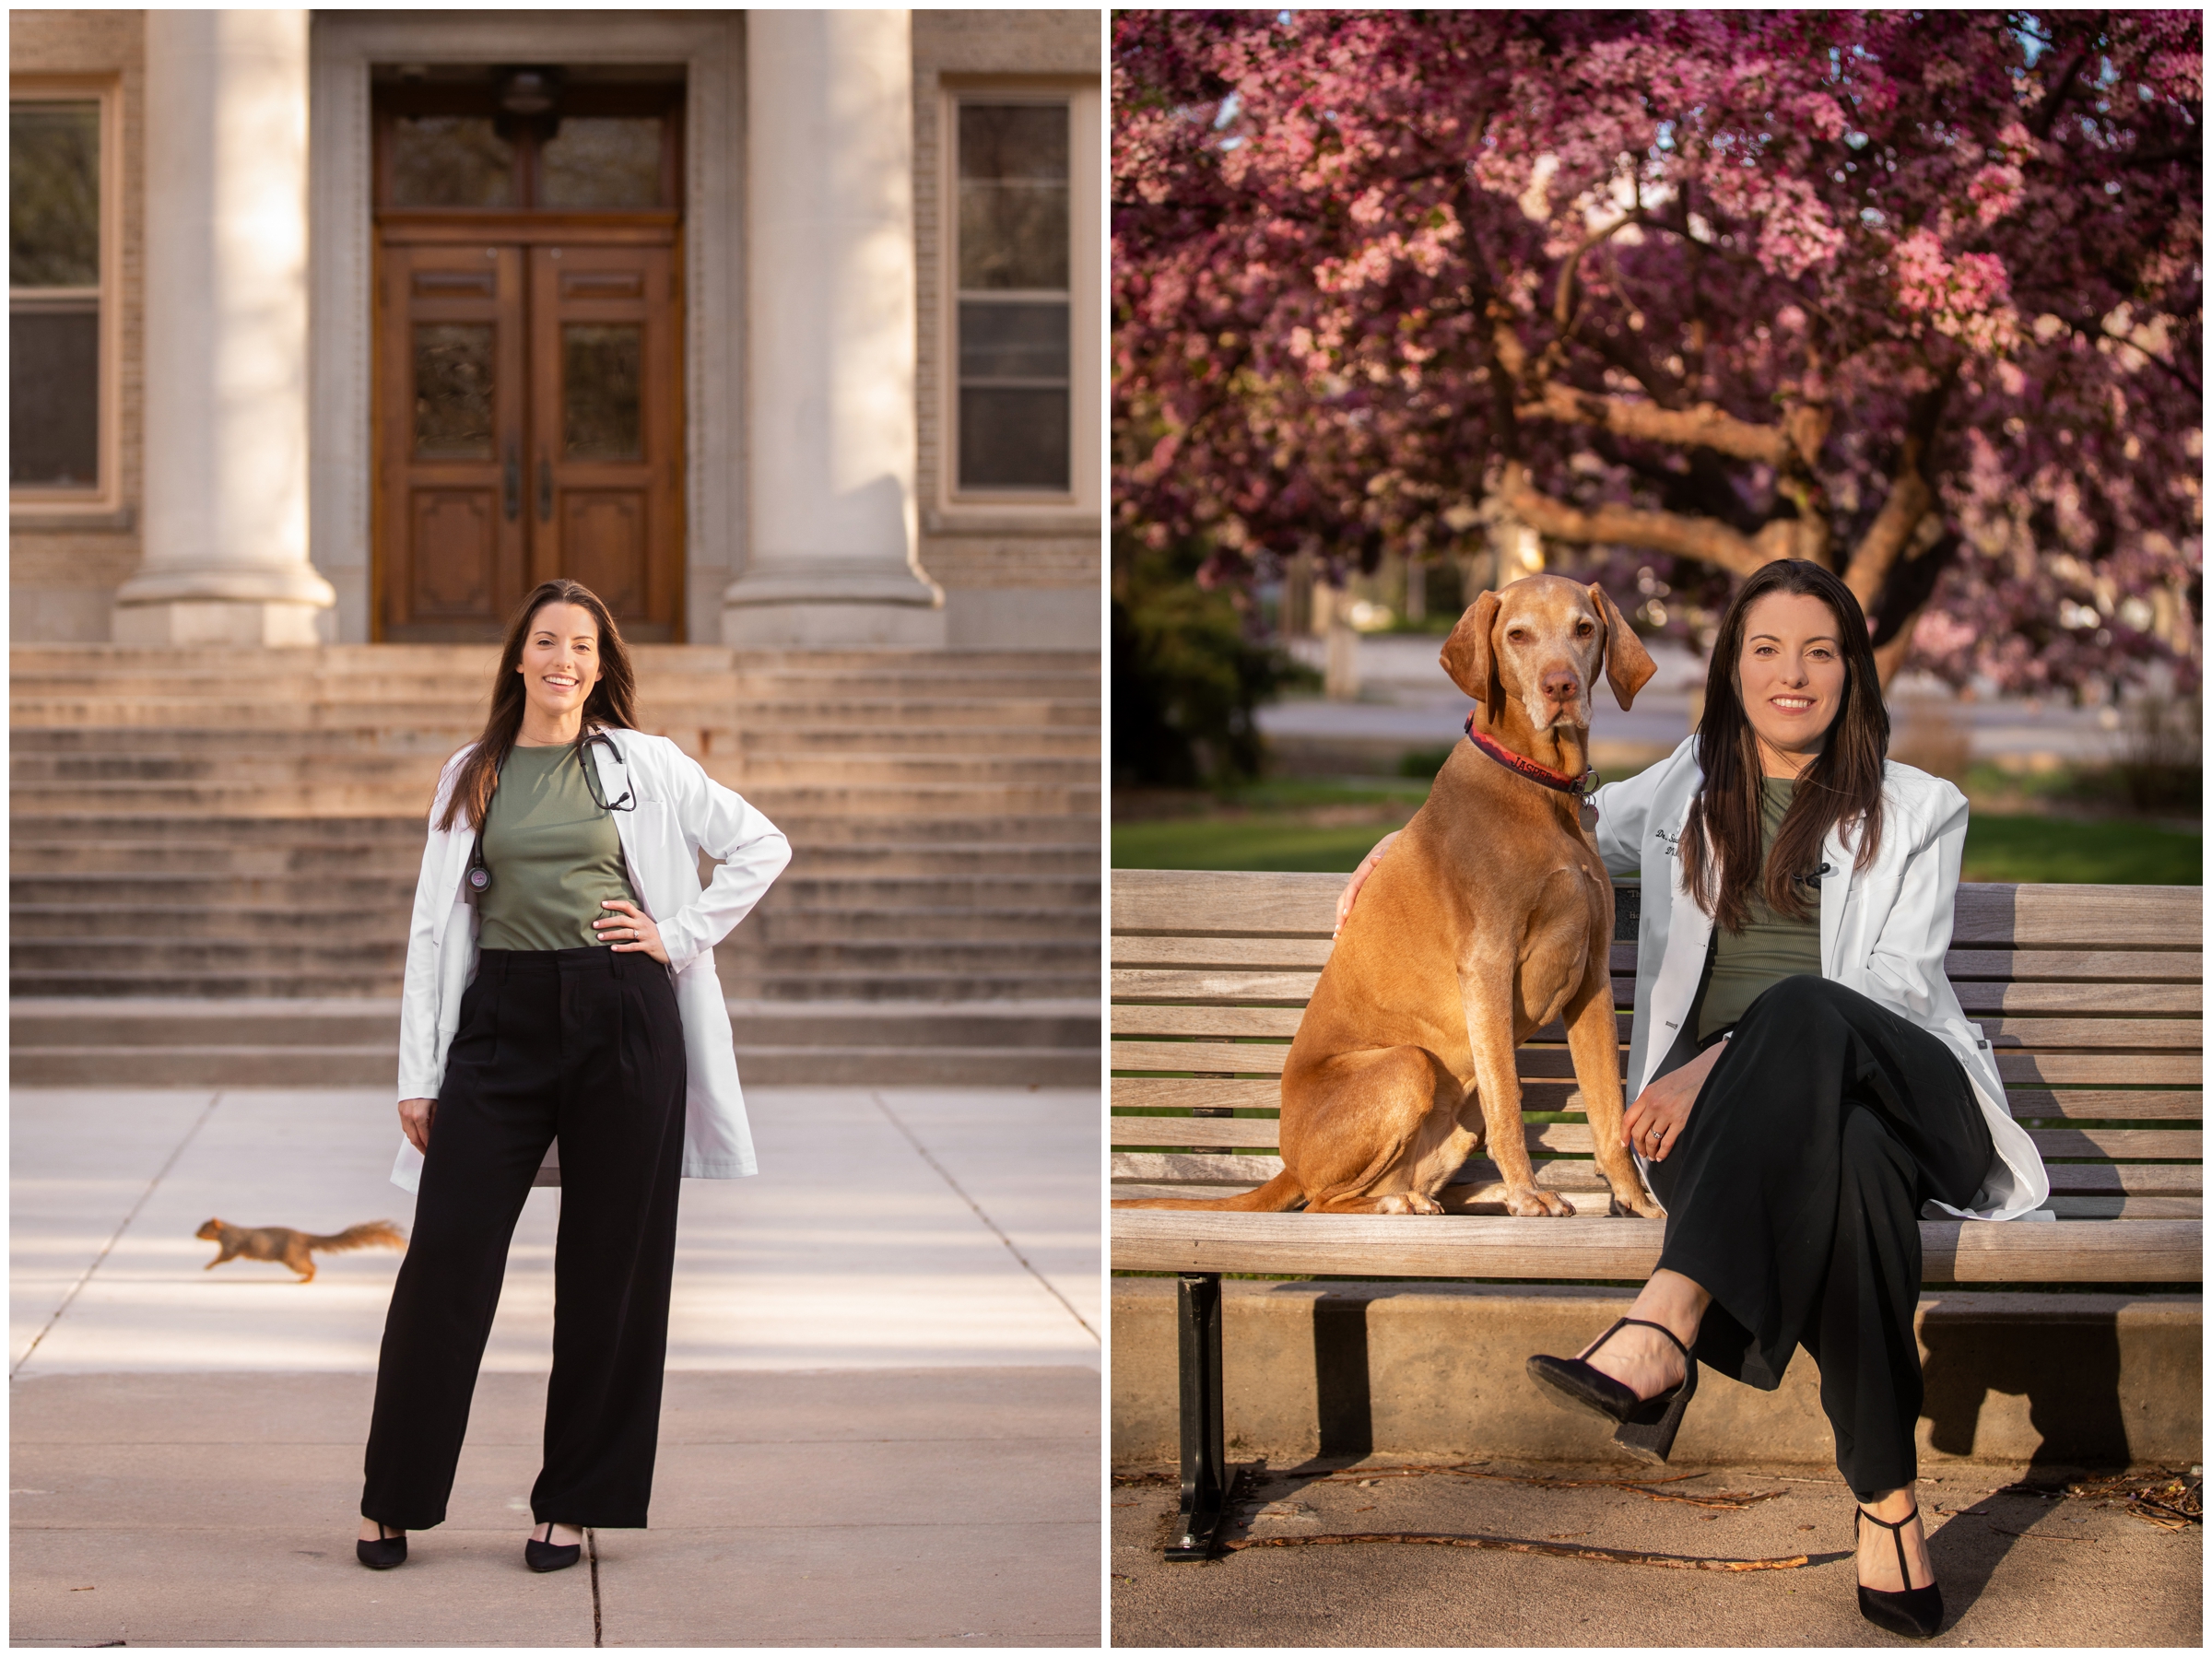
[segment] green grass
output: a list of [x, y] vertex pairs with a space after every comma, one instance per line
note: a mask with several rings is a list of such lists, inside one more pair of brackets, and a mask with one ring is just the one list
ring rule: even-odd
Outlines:
[[[1348, 873], [1376, 841], [1411, 815], [1418, 799], [1397, 796], [1403, 813], [1389, 809], [1391, 797], [1385, 786], [1326, 793], [1328, 801], [1371, 805], [1370, 821], [1312, 824], [1299, 809], [1253, 809], [1248, 795], [1242, 808], [1201, 816], [1115, 824], [1111, 834], [1114, 867]], [[1982, 882], [2199, 885], [2202, 866], [2202, 830], [2126, 819], [2088, 821], [2053, 817], [1976, 814], [1970, 821], [1962, 877]], [[1324, 792], [1319, 784], [1283, 791], [1317, 805]]]
[[1985, 882], [2200, 885], [2202, 877], [2202, 829], [2126, 819], [2081, 820], [2049, 817], [1975, 814], [1970, 817], [1962, 879]]

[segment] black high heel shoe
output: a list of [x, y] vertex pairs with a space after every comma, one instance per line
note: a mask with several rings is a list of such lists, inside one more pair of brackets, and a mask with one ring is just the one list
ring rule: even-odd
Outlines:
[[1854, 1505], [1854, 1551], [1860, 1517], [1890, 1531], [1897, 1549], [1901, 1581], [1908, 1585], [1900, 1591], [1880, 1591], [1858, 1584], [1858, 1604], [1862, 1616], [1872, 1624], [1901, 1636], [1929, 1639], [1939, 1631], [1943, 1612], [1941, 1590], [1933, 1581], [1922, 1589], [1910, 1587], [1910, 1569], [1900, 1530], [1918, 1517], [1916, 1505], [1913, 1511], [1893, 1524]]
[[1584, 1357], [1563, 1358], [1544, 1355], [1533, 1356], [1526, 1360], [1527, 1373], [1562, 1404], [1597, 1414], [1618, 1423], [1614, 1440], [1641, 1459], [1661, 1464], [1666, 1461], [1686, 1408], [1696, 1389], [1699, 1365], [1688, 1347], [1665, 1326], [1641, 1319], [1619, 1319], [1588, 1350], [1593, 1353], [1623, 1326], [1635, 1325], [1660, 1331], [1682, 1351], [1686, 1364], [1685, 1378], [1674, 1387], [1649, 1399], [1640, 1398], [1631, 1389], [1589, 1364]]
[[404, 1531], [394, 1536], [385, 1536], [384, 1532], [391, 1528], [377, 1521], [379, 1534], [377, 1539], [357, 1539], [357, 1557], [361, 1564], [372, 1569], [389, 1569], [405, 1562], [407, 1553], [406, 1536]]
[[542, 1541], [534, 1536], [527, 1539], [525, 1545], [525, 1562], [530, 1569], [542, 1573], [566, 1569], [577, 1563], [582, 1552], [582, 1544], [560, 1545], [550, 1543], [551, 1523], [547, 1522], [547, 1540]]

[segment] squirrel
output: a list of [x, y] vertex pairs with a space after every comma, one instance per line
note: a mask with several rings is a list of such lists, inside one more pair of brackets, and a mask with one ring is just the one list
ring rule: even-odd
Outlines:
[[194, 1235], [203, 1240], [218, 1241], [221, 1252], [203, 1269], [210, 1269], [236, 1257], [281, 1263], [296, 1273], [300, 1283], [312, 1282], [316, 1275], [311, 1250], [332, 1252], [374, 1247], [406, 1248], [405, 1238], [389, 1220], [355, 1225], [334, 1236], [312, 1236], [286, 1227], [244, 1228], [211, 1218]]

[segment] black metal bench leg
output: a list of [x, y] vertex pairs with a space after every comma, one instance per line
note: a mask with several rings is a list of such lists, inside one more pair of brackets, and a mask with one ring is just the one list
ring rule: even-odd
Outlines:
[[1225, 1458], [1222, 1369], [1221, 1290], [1219, 1274], [1181, 1274], [1178, 1291], [1181, 1473], [1180, 1535], [1164, 1550], [1166, 1561], [1203, 1560], [1212, 1556], [1218, 1534], [1228, 1516], [1230, 1478]]

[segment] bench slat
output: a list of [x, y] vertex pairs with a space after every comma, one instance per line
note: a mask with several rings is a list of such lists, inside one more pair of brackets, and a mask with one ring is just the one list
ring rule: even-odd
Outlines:
[[[1155, 1036], [1243, 1037], [1288, 1040], [1296, 1034], [1303, 1015], [1303, 1007], [1190, 1006], [1116, 1004], [1111, 1007], [1111, 1033], [1115, 1036], [1141, 1037]], [[1565, 1042], [1566, 1033], [1563, 1024], [1556, 1020], [1531, 1033], [1528, 1042]], [[1617, 1039], [1625, 1047], [1631, 1034], [1631, 1015], [1617, 1014]]]
[[[2012, 1049], [2157, 1049], [2201, 1051], [2204, 1042], [2201, 1018], [2163, 1018], [1983, 1017], [1975, 1020], [1994, 1047]], [[1288, 1039], [1296, 1035], [1303, 1016], [1302, 1006], [1178, 1005], [1115, 1004], [1111, 1009], [1111, 1034], [1119, 1037], [1198, 1037]], [[1564, 1042], [1565, 1026], [1555, 1020], [1531, 1033], [1530, 1042]], [[1631, 1037], [1633, 1021], [1629, 1014], [1618, 1014], [1618, 1040], [1625, 1046]]]
[[2201, 1086], [2203, 1074], [2202, 1053], [2161, 1054], [2132, 1053], [2046, 1053], [2003, 1050], [1994, 1054], [2000, 1078], [2009, 1090], [2012, 1085], [2191, 1087]]
[[2016, 981], [2150, 981], [2185, 987], [2201, 997], [2203, 956], [2200, 949], [2153, 951], [2128, 948], [2105, 950], [1954, 949], [1946, 956], [1946, 973], [1964, 995], [1963, 983], [1979, 980]]
[[[2202, 949], [2202, 888], [2197, 887], [2032, 885], [1961, 884], [1955, 902], [1953, 936], [1957, 946], [2092, 946], [2123, 936], [2135, 946]], [[1334, 925], [1335, 904], [1347, 876], [1337, 874], [1120, 870], [1112, 879], [1112, 924], [1115, 932], [1251, 936], [1301, 933], [1325, 939]]]
[[[1197, 1153], [1120, 1153], [1114, 1155], [1115, 1195], [1229, 1196], [1254, 1187], [1279, 1168], [1278, 1160], [1270, 1157]], [[2148, 1196], [2198, 1199], [2204, 1191], [2201, 1163], [2052, 1163], [2047, 1165], [2053, 1196]], [[1531, 1159], [1537, 1183], [1562, 1191], [1603, 1189], [1603, 1181], [1591, 1160], [1571, 1157], [1538, 1157]], [[1495, 1179], [1494, 1166], [1477, 1158], [1468, 1162], [1469, 1179]], [[1138, 1181], [1146, 1189], [1122, 1189], [1125, 1181]], [[1185, 1181], [1184, 1169], [1197, 1177]]]
[[[2201, 950], [1953, 948], [1946, 956], [1946, 972], [1964, 999], [1968, 985], [1982, 982], [2049, 983], [2054, 986], [2155, 983], [2188, 992], [2190, 1011], [2201, 1005], [2203, 958]], [[1204, 971], [1304, 974], [1309, 984], [1300, 998], [1307, 998], [1334, 946], [1327, 938], [1214, 938], [1203, 936], [1116, 936], [1112, 940], [1112, 965], [1119, 971]], [[1615, 944], [1608, 958], [1622, 1005], [1630, 1002], [1638, 960], [1634, 945]]]
[[[2202, 1195], [2053, 1194], [2046, 1205], [2061, 1219], [2202, 1218]], [[1113, 1199], [1182, 1198], [1219, 1199], [1234, 1196], [1250, 1188], [1249, 1178], [1194, 1181], [1175, 1178], [1153, 1181], [1137, 1173], [1117, 1174], [1111, 1192]], [[1605, 1191], [1592, 1165], [1564, 1158], [1533, 1165], [1537, 1186], [1563, 1193], [1583, 1213], [1584, 1201]], [[1501, 1186], [1495, 1199], [1479, 1191], [1464, 1202], [1445, 1201], [1447, 1209], [1461, 1209], [1474, 1203], [1502, 1200]], [[1445, 1193], [1446, 1199], [1456, 1199], [1464, 1188]], [[1582, 1169], [1580, 1176], [1567, 1170]]]
[[[2001, 1049], [1994, 1055], [2003, 1082], [2051, 1086], [2191, 1086], [2202, 1084], [2202, 1053], [2051, 1052]], [[1130, 1040], [1111, 1043], [1111, 1065], [1116, 1071], [1194, 1073], [1208, 1075], [1280, 1075], [1290, 1046], [1285, 1041], [1257, 1041], [1243, 1043]], [[1572, 1077], [1571, 1059], [1564, 1046], [1525, 1045], [1517, 1050], [1516, 1071], [1525, 1079], [1563, 1079]]]
[[[2202, 1015], [2202, 985], [2103, 981], [2004, 982], [1969, 980], [1953, 983], [1963, 1009], [1972, 1015], [2074, 1014], [2078, 1015], [2169, 1014], [2183, 1016]], [[1115, 1005], [1271, 1005], [1302, 1008], [1319, 981], [1319, 972], [1217, 968], [1116, 970], [1112, 976], [1111, 995]], [[1616, 976], [1612, 988], [1617, 1007], [1627, 1008], [1633, 1005], [1634, 979]]]
[[[1112, 1264], [1120, 1270], [1430, 1278], [1640, 1279], [1655, 1268], [1665, 1230], [1663, 1221], [1594, 1216], [1535, 1220], [1486, 1216], [1259, 1215], [1119, 1209], [1112, 1211]], [[2183, 1282], [2201, 1278], [2202, 1225], [2200, 1220], [2147, 1218], [2080, 1223], [1921, 1222], [1924, 1282]]]
[[[2196, 1129], [2123, 1129], [2066, 1127], [2027, 1130], [2042, 1157], [2180, 1160], [2202, 1160], [2202, 1132]], [[1279, 1143], [1277, 1118], [1143, 1118], [1115, 1117], [1111, 1135], [1114, 1144], [1273, 1150]], [[1529, 1148], [1588, 1155], [1594, 1140], [1587, 1123], [1524, 1123], [1524, 1130]], [[1253, 1176], [1255, 1183], [1272, 1175], [1271, 1169]]]
[[[2007, 1099], [2016, 1118], [2131, 1119], [2201, 1119], [2203, 1094], [2194, 1090], [2128, 1091], [2107, 1089], [2062, 1089], [2022, 1087], [2007, 1088]], [[1112, 1102], [1117, 1124], [1133, 1120], [1123, 1111], [1142, 1108], [1187, 1110], [1192, 1108], [1277, 1110], [1280, 1085], [1274, 1081], [1230, 1081], [1197, 1079], [1124, 1077], [1113, 1080]], [[1571, 1084], [1544, 1082], [1524, 1087], [1524, 1111], [1569, 1110]]]
[[[1282, 1170], [1279, 1157], [1212, 1151], [1116, 1152], [1110, 1158], [1111, 1177], [1120, 1196], [1123, 1183], [1137, 1181], [1156, 1189], [1147, 1194], [1231, 1194], [1258, 1186]], [[2203, 1187], [2198, 1165], [2077, 1164], [2055, 1162], [2048, 1165], [2054, 1194], [2198, 1196]], [[1532, 1168], [1538, 1184], [1559, 1191], [1604, 1191], [1606, 1186], [1594, 1161], [1585, 1158], [1550, 1154], [1539, 1146], [1532, 1146]], [[1484, 1157], [1470, 1158], [1451, 1183], [1487, 1185], [1500, 1179], [1495, 1164]], [[2114, 1175], [2180, 1175], [2181, 1179], [2114, 1180]], [[1179, 1187], [1219, 1187], [1218, 1192], [1182, 1192]]]
[[2202, 1218], [2203, 1204], [2202, 1197], [2066, 1195], [2053, 1195], [2049, 1206], [2062, 1219]]

